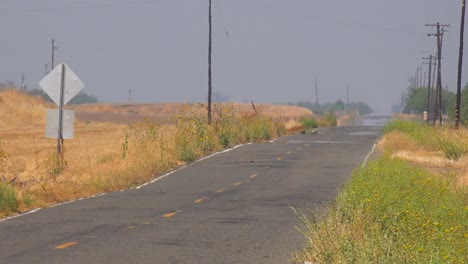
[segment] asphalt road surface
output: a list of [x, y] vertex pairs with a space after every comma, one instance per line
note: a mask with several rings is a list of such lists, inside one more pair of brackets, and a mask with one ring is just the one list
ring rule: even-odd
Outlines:
[[301, 234], [294, 228], [300, 224], [291, 207], [303, 210], [319, 208], [325, 202], [333, 200], [339, 188], [350, 177], [353, 170], [362, 164], [380, 134], [380, 127], [341, 127], [320, 130], [317, 134], [296, 135], [282, 138], [272, 143], [246, 145], [190, 165], [160, 180], [141, 188], [108, 194], [40, 210], [34, 213], [0, 222], [0, 263], [212, 263], [291, 263], [291, 252], [302, 247], [305, 241]]

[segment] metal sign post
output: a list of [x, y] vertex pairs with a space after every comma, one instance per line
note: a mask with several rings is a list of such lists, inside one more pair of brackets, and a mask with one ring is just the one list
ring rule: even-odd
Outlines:
[[40, 86], [57, 105], [59, 109], [53, 110], [47, 110], [47, 118], [45, 134], [47, 138], [57, 138], [57, 155], [63, 155], [63, 147], [64, 139], [73, 139], [73, 130], [74, 114], [73, 110], [64, 110], [63, 107], [84, 88], [84, 84], [66, 64], [61, 64], [56, 67], [46, 76], [39, 82]]
[[57, 140], [57, 152], [60, 156], [62, 154], [63, 142], [63, 109], [64, 101], [65, 83], [66, 69], [64, 64], [61, 64], [62, 71], [61, 76], [60, 96], [59, 109], [58, 107], [59, 113], [59, 122]]

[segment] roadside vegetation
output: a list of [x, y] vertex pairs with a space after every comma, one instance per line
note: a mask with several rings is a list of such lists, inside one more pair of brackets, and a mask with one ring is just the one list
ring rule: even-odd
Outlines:
[[468, 132], [466, 128], [455, 130], [448, 128], [432, 127], [407, 121], [395, 120], [384, 127], [384, 137], [379, 141], [380, 156], [366, 166], [355, 171], [350, 181], [346, 184], [333, 204], [323, 214], [297, 212], [304, 225], [299, 228], [306, 238], [306, 249], [295, 253], [295, 262], [302, 263], [306, 260], [315, 263], [466, 263], [468, 259], [468, 185], [467, 179], [468, 171]]
[[[405, 104], [402, 109], [403, 113], [408, 114], [416, 114], [419, 118], [425, 110], [427, 112], [427, 94], [428, 92], [426, 87], [409, 87], [408, 90], [408, 94], [405, 99]], [[454, 120], [455, 114], [456, 98], [456, 94], [452, 92], [447, 89], [442, 89], [442, 113], [449, 116], [452, 122]], [[463, 124], [468, 125], [468, 82], [463, 89], [461, 95], [461, 110], [460, 123]], [[433, 102], [434, 98], [431, 98], [431, 116], [432, 114]]]
[[99, 193], [119, 190], [139, 185], [173, 168], [193, 161], [214, 152], [248, 142], [263, 142], [287, 133], [282, 120], [267, 118], [260, 113], [239, 112], [230, 104], [215, 105], [212, 125], [208, 124], [205, 105], [187, 106], [185, 111], [175, 116], [172, 125], [163, 125], [149, 119], [144, 122], [128, 126], [109, 123], [75, 123], [75, 139], [65, 141], [65, 160], [58, 159], [55, 150], [56, 140], [44, 138], [45, 109], [54, 107], [35, 97], [31, 97], [14, 90], [8, 90], [0, 92], [0, 114], [1, 136], [4, 144], [0, 144], [0, 217], [60, 202], [93, 195]]

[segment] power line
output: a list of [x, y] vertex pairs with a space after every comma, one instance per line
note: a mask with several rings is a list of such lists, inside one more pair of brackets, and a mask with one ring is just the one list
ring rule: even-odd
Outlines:
[[103, 8], [112, 7], [127, 6], [147, 4], [150, 4], [161, 1], [159, 0], [140, 0], [136, 1], [114, 2], [104, 3], [100, 3], [84, 5], [66, 6], [59, 7], [41, 8], [32, 9], [14, 10], [3, 10], [0, 14], [3, 15], [8, 15], [28, 13], [39, 13], [59, 11], [69, 10], [88, 9]]

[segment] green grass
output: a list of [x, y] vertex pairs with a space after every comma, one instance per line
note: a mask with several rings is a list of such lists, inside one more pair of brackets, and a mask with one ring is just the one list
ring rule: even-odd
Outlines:
[[14, 190], [11, 186], [5, 183], [0, 182], [0, 212], [4, 212], [8, 213], [17, 211], [18, 205], [18, 204]]
[[298, 263], [306, 259], [319, 263], [467, 263], [468, 241], [468, 192], [466, 187], [456, 187], [451, 178], [433, 175], [402, 160], [381, 157], [364, 168], [357, 170], [350, 181], [339, 195], [335, 204], [329, 208], [327, 214], [318, 217], [317, 221], [311, 220], [308, 216], [300, 215], [307, 228], [303, 231], [309, 244], [305, 250], [296, 254], [295, 258]]
[[395, 120], [386, 124], [383, 129], [384, 134], [396, 131], [402, 132], [407, 135], [421, 146], [428, 151], [439, 151], [443, 152], [446, 158], [450, 160], [456, 161], [468, 153], [468, 146], [467, 135], [462, 129], [457, 133], [449, 128], [429, 126], [425, 124], [410, 121], [400, 120]]
[[313, 118], [304, 118], [301, 120], [301, 124], [304, 129], [309, 129], [318, 128], [318, 124], [316, 119], [312, 117]]

